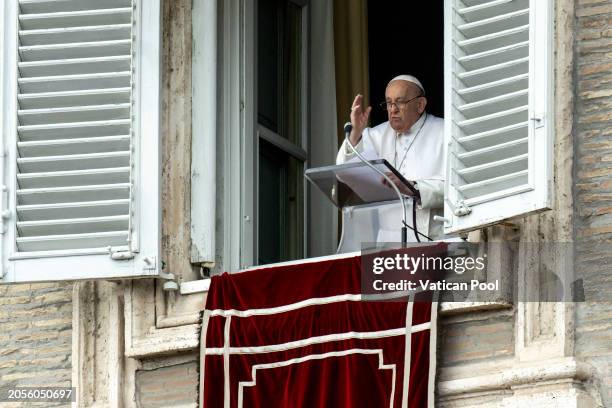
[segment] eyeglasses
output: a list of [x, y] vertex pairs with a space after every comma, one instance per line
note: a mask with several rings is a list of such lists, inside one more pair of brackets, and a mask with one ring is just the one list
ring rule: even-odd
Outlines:
[[415, 97], [405, 101], [401, 100], [399, 100], [395, 102], [389, 102], [385, 101], [380, 103], [379, 105], [382, 109], [386, 111], [388, 110], [392, 110], [394, 106], [401, 110], [406, 107], [407, 104], [416, 99], [424, 96], [425, 95], [421, 94], [416, 96]]

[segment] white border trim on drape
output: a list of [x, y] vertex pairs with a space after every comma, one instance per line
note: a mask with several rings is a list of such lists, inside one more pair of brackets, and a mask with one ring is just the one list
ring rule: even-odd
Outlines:
[[224, 329], [224, 344], [223, 355], [224, 377], [224, 408], [230, 408], [230, 370], [229, 361], [230, 355], [229, 351], [230, 347], [230, 338], [231, 316], [226, 318]]
[[320, 360], [332, 357], [342, 357], [354, 354], [377, 354], [379, 358], [379, 369], [392, 369], [392, 374], [390, 408], [393, 408], [395, 395], [396, 371], [396, 364], [384, 364], [383, 349], [348, 349], [348, 350], [329, 352], [321, 354], [313, 354], [297, 358], [271, 363], [253, 365], [251, 369], [251, 374], [252, 380], [247, 382], [239, 382], [238, 404], [238, 408], [243, 408], [243, 391], [244, 387], [256, 386], [256, 374], [258, 369], [268, 369], [286, 366], [312, 360]]
[[222, 316], [226, 317], [231, 316], [246, 317], [277, 314], [295, 310], [314, 305], [322, 305], [344, 301], [362, 301], [362, 295], [358, 294], [343, 294], [345, 295], [340, 295], [321, 298], [311, 298], [298, 302], [281, 306], [268, 308], [242, 310], [230, 309], [217, 309], [209, 311], [211, 316]]
[[[299, 348], [316, 344], [321, 344], [334, 341], [340, 341], [354, 339], [375, 339], [406, 335], [406, 328], [401, 328], [372, 332], [347, 332], [328, 335], [316, 336], [304, 339], [279, 344], [262, 346], [238, 347], [229, 347], [228, 351], [230, 355], [241, 354], [255, 354], [284, 351]], [[207, 348], [204, 355], [224, 355], [226, 350], [223, 348]], [[410, 329], [411, 333], [414, 333], [430, 329], [430, 323], [426, 322], [415, 326]]]
[[435, 291], [433, 295], [430, 318], [430, 336], [429, 359], [428, 397], [428, 408], [435, 408], [435, 383], [436, 373], [437, 351], [437, 326], [438, 324], [437, 320], [438, 310], [439, 303], [438, 305], [439, 292]]
[[200, 403], [199, 407], [203, 407], [204, 403], [204, 375], [205, 371], [206, 349], [206, 338], [208, 326], [210, 312], [205, 309], [203, 315], [202, 326], [200, 334], [200, 344], [204, 352], [200, 357], [200, 369], [199, 378], [200, 382], [199, 384], [200, 392], [199, 399]]
[[411, 350], [412, 332], [413, 334], [412, 326], [413, 308], [414, 304], [413, 302], [414, 298], [412, 295], [407, 303], [404, 333], [405, 337], [404, 364], [404, 372], [402, 396], [402, 408], [407, 408], [408, 404], [409, 390], [409, 380], [411, 360]]
[[210, 311], [210, 316], [229, 316], [246, 317], [266, 315], [276, 314], [291, 311], [310, 306], [317, 305], [322, 305], [344, 301], [393, 301], [393, 299], [399, 299], [400, 301], [408, 295], [413, 296], [415, 293], [403, 292], [391, 292], [378, 295], [347, 294], [318, 298], [311, 298], [294, 303], [281, 306], [266, 308], [241, 310], [231, 309], [215, 309]]

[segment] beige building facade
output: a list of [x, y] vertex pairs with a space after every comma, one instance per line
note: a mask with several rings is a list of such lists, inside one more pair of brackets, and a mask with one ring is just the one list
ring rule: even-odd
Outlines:
[[[237, 0], [168, 0], [161, 2], [161, 224], [162, 272], [173, 275], [159, 278], [92, 280], [0, 285], [0, 390], [23, 386], [75, 386], [77, 407], [198, 407], [200, 314], [205, 304], [208, 275], [256, 264], [257, 237], [248, 224], [256, 216], [240, 204], [251, 201], [245, 167], [234, 166], [255, 159], [242, 155], [249, 144], [242, 139], [251, 119], [244, 114], [252, 94], [252, 48], [248, 48], [253, 2]], [[436, 390], [436, 407], [612, 407], [612, 246], [612, 155], [612, 0], [554, 0], [553, 5], [553, 110], [554, 132], [550, 210], [512, 219], [470, 233], [470, 240], [481, 243], [488, 253], [486, 280], [502, 279], [512, 290], [497, 299], [440, 304]], [[310, 98], [325, 102], [330, 95], [326, 78], [334, 78], [334, 71], [311, 55], [326, 44], [332, 34], [323, 17], [333, 6], [324, 0], [307, 1], [311, 66], [303, 73], [308, 79]], [[572, 243], [572, 269], [586, 300], [578, 302], [525, 302], [520, 299], [537, 299], [546, 288], [540, 286], [548, 275], [565, 266], [554, 251], [544, 251], [545, 243]], [[333, 253], [338, 221], [334, 208], [314, 202], [322, 199], [313, 194], [307, 197], [318, 220], [307, 228], [304, 256]], [[335, 102], [326, 109], [305, 109], [304, 130], [314, 134], [336, 128]], [[314, 137], [304, 149], [311, 167], [334, 162], [336, 139], [325, 145]]]

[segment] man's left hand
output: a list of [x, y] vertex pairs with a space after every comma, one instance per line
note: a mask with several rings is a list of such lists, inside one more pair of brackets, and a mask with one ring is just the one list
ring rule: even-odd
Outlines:
[[[389, 178], [398, 188], [401, 193], [407, 196], [412, 196], [414, 195], [412, 191], [393, 173], [392, 172], [388, 172], [386, 173], [385, 173]], [[384, 178], [383, 177], [382, 181], [384, 185], [389, 185], [388, 181]]]

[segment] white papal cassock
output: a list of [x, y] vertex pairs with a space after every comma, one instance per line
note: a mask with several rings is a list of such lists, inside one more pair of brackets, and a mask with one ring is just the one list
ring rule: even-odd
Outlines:
[[[356, 147], [357, 151], [370, 157], [374, 156], [385, 159], [398, 170], [408, 180], [415, 181], [421, 196], [421, 201], [417, 208], [417, 224], [420, 232], [424, 233], [435, 239], [441, 238], [443, 225], [439, 222], [433, 220], [433, 215], [441, 215], [443, 206], [445, 157], [444, 146], [444, 123], [443, 119], [424, 113], [412, 127], [409, 132], [398, 135], [396, 131], [386, 122], [375, 127], [364, 129], [361, 140]], [[402, 213], [399, 205], [379, 210], [379, 225], [378, 242], [401, 242], [401, 225]], [[338, 153], [336, 164], [341, 164], [355, 159], [355, 155], [347, 145], [345, 140]], [[407, 224], [412, 226], [412, 200], [407, 200]], [[407, 237], [409, 242], [417, 241], [410, 230]]]

